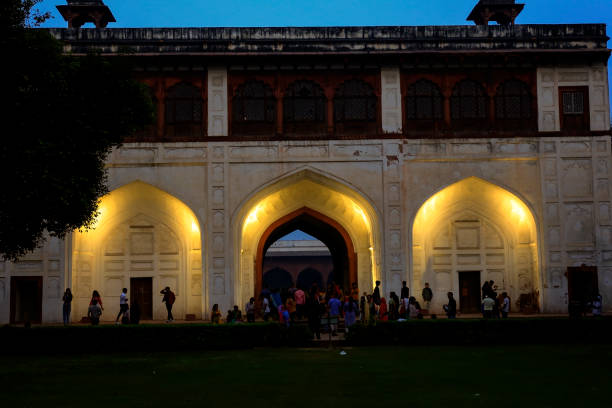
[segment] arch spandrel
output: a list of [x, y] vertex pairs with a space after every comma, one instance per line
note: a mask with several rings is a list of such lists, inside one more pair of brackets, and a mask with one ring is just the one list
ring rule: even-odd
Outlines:
[[434, 301], [434, 308], [440, 308], [449, 290], [458, 295], [458, 274], [463, 271], [480, 271], [481, 281], [492, 280], [499, 283], [499, 291], [507, 291], [513, 300], [518, 300], [521, 294], [536, 291], [541, 295], [541, 287], [539, 269], [538, 235], [535, 217], [523, 200], [506, 189], [475, 177], [470, 177], [446, 187], [429, 198], [419, 209], [413, 223], [413, 262], [412, 275], [413, 285], [418, 289], [427, 281], [433, 284], [438, 302]]
[[324, 215], [340, 225], [348, 234], [355, 250], [358, 267], [358, 282], [360, 286], [369, 289], [373, 280], [379, 278], [378, 266], [373, 260], [373, 254], [381, 250], [379, 225], [375, 210], [361, 194], [345, 185], [314, 172], [302, 170], [265, 187], [253, 194], [241, 207], [234, 218], [233, 225], [236, 242], [236, 265], [240, 265], [235, 276], [235, 300], [241, 302], [253, 295], [256, 266], [257, 246], [267, 228], [278, 220], [305, 207]]

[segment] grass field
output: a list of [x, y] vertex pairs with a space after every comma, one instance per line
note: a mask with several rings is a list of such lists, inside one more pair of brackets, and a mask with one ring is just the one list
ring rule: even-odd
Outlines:
[[408, 407], [555, 407], [612, 407], [612, 346], [518, 346], [487, 348], [465, 347], [418, 347], [408, 348], [382, 347], [346, 349], [347, 355], [341, 356], [338, 349], [270, 349], [181, 353], [91, 355], [57, 357], [2, 357], [0, 361], [0, 399], [2, 407], [160, 407], [191, 406], [214, 407], [372, 407], [381, 408], [393, 405]]

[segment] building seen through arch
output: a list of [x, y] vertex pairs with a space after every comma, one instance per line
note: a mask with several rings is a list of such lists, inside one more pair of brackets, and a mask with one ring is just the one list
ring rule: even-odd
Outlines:
[[271, 289], [286, 289], [294, 287], [307, 291], [315, 284], [320, 288], [324, 288], [335, 279], [334, 272], [334, 258], [325, 243], [299, 230], [295, 230], [274, 242], [268, 249], [263, 259], [263, 275], [262, 286]]
[[[569, 303], [602, 295], [604, 311], [612, 311], [612, 159], [606, 25], [598, 24], [521, 25], [520, 4], [496, 1], [494, 14], [480, 3], [469, 16], [478, 25], [413, 27], [167, 28], [121, 28], [121, 17], [104, 8], [105, 21], [78, 14], [77, 0], [61, 8], [73, 27], [48, 29], [71, 54], [82, 55], [94, 49], [103, 55], [123, 58], [118, 51], [128, 49], [136, 79], [149, 87], [157, 113], [151, 127], [126, 139], [107, 159], [109, 194], [101, 198], [100, 216], [93, 231], [72, 233], [63, 240], [49, 238], [43, 246], [17, 263], [0, 262], [0, 323], [61, 322], [63, 291], [70, 287], [74, 295], [72, 321], [81, 321], [94, 289], [100, 292], [106, 308], [101, 320], [114, 320], [122, 287], [153, 321], [165, 317], [160, 290], [169, 285], [176, 294], [176, 319], [207, 319], [214, 303], [224, 310], [243, 305], [266, 284], [273, 286], [327, 284], [330, 276], [345, 287], [356, 281], [361, 292], [370, 292], [379, 279], [384, 297], [399, 290], [403, 280], [418, 297], [424, 284], [429, 282], [434, 294], [431, 311], [441, 315], [446, 292], [453, 292], [464, 313], [478, 308], [481, 284], [491, 280], [512, 298], [512, 311], [566, 313]], [[282, 238], [298, 229], [320, 241], [319, 246]], [[309, 252], [308, 262], [287, 261], [287, 253]], [[313, 260], [326, 250], [327, 262]]]

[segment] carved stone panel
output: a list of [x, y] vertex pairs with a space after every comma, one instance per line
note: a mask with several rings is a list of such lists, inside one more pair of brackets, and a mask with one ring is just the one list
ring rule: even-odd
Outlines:
[[398, 208], [390, 208], [389, 211], [389, 221], [390, 225], [395, 227], [399, 226], [401, 222], [400, 209]]
[[450, 230], [450, 226], [446, 224], [438, 234], [434, 241], [434, 248], [437, 249], [446, 249], [451, 247]]
[[563, 187], [563, 198], [588, 198], [592, 196], [593, 189], [592, 185], [593, 175], [591, 158], [587, 159], [564, 159], [562, 163], [562, 174], [561, 179]]
[[501, 236], [494, 228], [487, 224], [485, 224], [484, 227], [485, 241], [485, 245], [487, 249], [500, 249], [504, 247], [503, 239]]
[[191, 276], [191, 280], [190, 291], [192, 296], [201, 296], [202, 294], [202, 275], [200, 274], [194, 274]]
[[608, 202], [603, 202], [599, 203], [599, 220], [602, 225], [608, 225], [610, 222], [610, 203]]
[[476, 227], [456, 227], [456, 240], [458, 249], [478, 249], [480, 246], [480, 228]]
[[227, 69], [224, 67], [209, 67], [208, 72], [208, 79], [207, 83], [208, 93], [208, 136], [228, 136], [228, 114], [227, 91]]
[[389, 201], [395, 203], [395, 202], [399, 202], [400, 198], [400, 188], [399, 184], [390, 184], [388, 188], [388, 195]]
[[549, 204], [545, 205], [545, 216], [547, 224], [552, 225], [560, 224], [559, 223], [559, 205], [555, 203], [556, 204]]
[[130, 233], [130, 253], [133, 255], [149, 255], [153, 254], [154, 248], [154, 240], [152, 232], [140, 232], [136, 233]]
[[573, 244], [592, 244], [594, 235], [593, 232], [593, 222], [592, 205], [588, 204], [578, 204], [574, 205], [565, 205], [565, 218], [566, 222], [565, 235], [566, 242]]
[[435, 276], [434, 287], [436, 291], [443, 292], [448, 292], [452, 290], [452, 284], [451, 275], [450, 271], [444, 270], [435, 270]]
[[218, 275], [213, 277], [213, 294], [216, 295], [224, 295], [225, 293], [225, 281], [223, 276], [218, 276]]

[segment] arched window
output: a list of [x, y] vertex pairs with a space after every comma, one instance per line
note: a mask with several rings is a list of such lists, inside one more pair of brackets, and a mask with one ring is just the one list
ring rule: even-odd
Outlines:
[[321, 136], [325, 134], [327, 126], [326, 121], [326, 108], [327, 100], [321, 87], [316, 83], [312, 81], [300, 80], [289, 85], [285, 92], [283, 102], [283, 119], [284, 123], [283, 130], [284, 134], [288, 136], [295, 135]]
[[185, 82], [181, 82], [167, 90], [165, 103], [166, 133], [169, 137], [194, 137], [201, 136], [202, 130], [202, 97], [200, 88]]
[[315, 283], [320, 289], [324, 287], [323, 283], [323, 278], [322, 274], [318, 270], [311, 268], [307, 268], [300, 272], [298, 276], [296, 285], [297, 287], [306, 291], [310, 290]]
[[487, 98], [483, 87], [477, 82], [470, 80], [465, 80], [460, 82], [454, 87], [451, 98], [451, 116], [453, 120], [461, 120], [463, 119], [472, 120], [487, 119]]
[[321, 87], [316, 82], [302, 80], [294, 82], [286, 89], [283, 102], [283, 115], [285, 123], [304, 122], [324, 122], [326, 117], [326, 98]]
[[377, 98], [371, 86], [362, 80], [346, 80], [337, 90], [334, 99], [334, 112], [335, 122], [376, 122], [377, 116]]
[[264, 83], [259, 81], [248, 81], [238, 87], [232, 101], [232, 131], [235, 133], [265, 133], [274, 132], [274, 126], [276, 118], [276, 102], [271, 87]]
[[408, 87], [406, 91], [406, 99], [405, 103], [406, 117], [407, 121], [416, 120], [438, 120], [443, 118], [443, 97], [439, 88], [432, 82], [424, 80], [419, 80]]
[[533, 116], [531, 109], [532, 101], [531, 94], [527, 86], [524, 82], [516, 80], [510, 80], [503, 83], [498, 87], [495, 99], [496, 119], [508, 119], [512, 120], [529, 119]]

